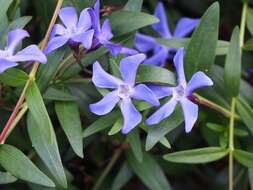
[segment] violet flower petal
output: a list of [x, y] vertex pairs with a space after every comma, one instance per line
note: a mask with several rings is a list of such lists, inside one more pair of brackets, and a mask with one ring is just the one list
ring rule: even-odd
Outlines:
[[137, 55], [129, 56], [124, 58], [120, 61], [120, 65], [119, 67], [123, 80], [128, 84], [133, 85], [135, 84], [135, 80], [138, 67], [140, 63], [144, 61], [146, 57], [145, 54], [135, 54]]
[[104, 115], [112, 111], [112, 110], [116, 105], [117, 103], [120, 99], [118, 95], [118, 94], [117, 90], [110, 92], [105, 95], [99, 102], [92, 104], [89, 105], [90, 111], [98, 115]]
[[173, 60], [175, 65], [178, 79], [178, 83], [184, 87], [185, 89], [186, 85], [186, 82], [184, 70], [184, 49], [182, 48], [180, 48], [177, 52], [174, 58], [174, 60]]
[[164, 86], [158, 85], [148, 85], [148, 87], [155, 95], [158, 99], [159, 99], [172, 95], [173, 92], [171, 87]]
[[152, 25], [153, 29], [154, 29], [162, 36], [160, 37], [167, 38], [171, 38], [171, 33], [169, 29], [168, 22], [164, 7], [162, 3], [160, 1], [157, 6], [155, 10], [155, 14], [154, 15], [159, 18], [160, 22], [156, 24], [154, 24]]
[[91, 17], [88, 10], [89, 10], [89, 8], [85, 8], [87, 9], [82, 10], [80, 14], [79, 20], [77, 26], [79, 28], [83, 30], [84, 31], [85, 31], [91, 28], [92, 24]]
[[17, 46], [22, 40], [23, 39], [27, 37], [29, 37], [29, 36], [28, 32], [22, 29], [16, 29], [11, 31], [10, 31], [8, 35], [7, 46], [8, 51], [11, 51], [9, 52], [14, 53], [15, 49]]
[[64, 36], [58, 36], [56, 37], [51, 39], [48, 43], [44, 51], [45, 54], [48, 54], [53, 51], [64, 45], [68, 42], [69, 38], [70, 37]]
[[199, 23], [200, 19], [194, 19], [183, 17], [185, 18], [181, 18], [178, 22], [175, 30], [173, 35], [174, 37], [178, 37], [178, 38], [187, 36], [190, 32], [192, 32]]
[[13, 67], [17, 66], [18, 64], [14, 62], [10, 61], [6, 59], [0, 58], [0, 74], [4, 72], [6, 70]]
[[135, 46], [138, 50], [142, 52], [146, 52], [154, 48], [157, 44], [156, 40], [154, 38], [147, 35], [142, 34], [138, 33], [137, 33], [135, 37]]
[[153, 125], [157, 124], [162, 120], [168, 117], [174, 112], [177, 102], [177, 100], [176, 99], [172, 97], [169, 101], [162, 106], [146, 120], [146, 124], [149, 125]]
[[127, 134], [128, 133], [140, 123], [142, 119], [142, 117], [141, 115], [132, 103], [130, 98], [124, 98], [121, 103], [120, 106], [121, 111], [123, 115], [124, 121], [122, 130], [121, 130], [123, 134]]
[[72, 29], [76, 28], [78, 20], [77, 13], [74, 7], [65, 7], [60, 10], [59, 16], [62, 22], [68, 29]]
[[196, 89], [206, 86], [212, 86], [213, 84], [213, 82], [207, 75], [200, 71], [197, 72], [193, 75], [191, 79], [188, 83], [186, 88], [186, 92], [189, 94]]
[[37, 61], [41, 63], [45, 63], [47, 62], [47, 58], [46, 57], [43, 53], [38, 47], [39, 46], [33, 45], [31, 45], [27, 47], [20, 51], [16, 54], [10, 57], [8, 57], [9, 60], [15, 62], [32, 61]]
[[107, 40], [113, 39], [112, 38], [113, 36], [110, 24], [109, 19], [106, 19], [103, 24], [102, 26], [101, 33], [102, 31], [101, 35], [103, 35], [103, 38]]
[[157, 98], [154, 94], [147, 86], [143, 84], [141, 84], [137, 85], [134, 89], [134, 92], [132, 96], [130, 97], [134, 97], [132, 98], [139, 100], [143, 100], [151, 104], [152, 105], [157, 106], [161, 105], [160, 104]]
[[185, 122], [185, 130], [187, 133], [191, 131], [198, 117], [198, 106], [186, 98], [181, 99], [180, 101], [183, 111]]
[[66, 34], [66, 29], [63, 25], [59, 24], [55, 24], [52, 29], [52, 31], [50, 35], [50, 40], [56, 36], [57, 35], [62, 35]]
[[163, 47], [161, 47], [160, 51], [159, 51], [149, 58], [144, 61], [144, 64], [148, 64], [160, 66], [164, 66], [166, 59], [167, 61], [168, 55], [168, 49]]
[[124, 83], [121, 80], [109, 74], [103, 70], [103, 69], [98, 62], [95, 62], [93, 65], [93, 72], [92, 81], [97, 87], [104, 88], [117, 88], [120, 84]]
[[75, 35], [71, 38], [73, 41], [82, 43], [83, 46], [87, 49], [91, 48], [92, 44], [93, 37], [94, 33], [94, 30], [88, 30], [88, 31], [80, 33]]

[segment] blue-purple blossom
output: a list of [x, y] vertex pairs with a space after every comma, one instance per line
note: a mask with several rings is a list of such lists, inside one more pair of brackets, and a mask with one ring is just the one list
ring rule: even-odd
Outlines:
[[87, 49], [91, 48], [92, 43], [93, 39], [94, 31], [91, 27], [92, 27], [92, 23], [90, 15], [88, 10], [89, 8], [84, 9], [81, 13], [79, 19], [78, 18], [76, 10], [74, 7], [66, 7], [61, 9], [59, 15], [60, 19], [64, 25], [59, 24], [55, 24], [52, 31], [50, 40], [46, 48], [45, 49], [45, 53], [47, 54], [57, 49], [67, 43], [72, 47], [78, 47], [80, 43], [81, 44]]
[[[199, 19], [193, 19], [185, 17], [181, 18], [178, 22], [175, 29], [174, 33], [172, 34], [170, 29], [169, 28], [167, 19], [163, 4], [159, 2], [155, 10], [155, 14], [154, 15], [159, 18], [160, 22], [156, 24], [153, 24], [152, 27], [160, 36], [160, 37], [165, 39], [180, 38], [187, 36], [198, 24], [199, 23]], [[136, 36], [135, 41], [135, 45], [138, 50], [143, 53], [146, 53], [151, 51], [153, 54], [152, 56], [145, 60], [144, 64], [153, 64], [159, 66], [164, 66], [165, 63], [167, 59], [172, 59], [173, 55], [172, 55], [175, 50], [175, 48], [169, 48], [157, 42], [155, 38], [150, 36], [139, 33], [137, 33]]]
[[189, 133], [192, 129], [197, 119], [198, 115], [198, 106], [191, 101], [192, 93], [194, 90], [205, 86], [209, 86], [213, 85], [212, 80], [206, 75], [200, 71], [194, 74], [191, 79], [187, 84], [185, 77], [184, 70], [184, 65], [183, 61], [184, 55], [184, 51], [181, 47], [177, 52], [174, 58], [174, 63], [176, 68], [178, 80], [178, 84], [176, 87], [154, 86], [149, 86], [152, 91], [156, 94], [157, 98], [163, 98], [167, 96], [173, 96], [170, 100], [162, 106], [146, 120], [147, 125], [151, 125], [158, 124], [162, 120], [170, 116], [174, 111], [177, 103], [180, 103], [182, 108], [185, 120], [185, 131]]
[[0, 73], [4, 72], [7, 69], [17, 66], [18, 64], [17, 62], [33, 61], [37, 61], [41, 63], [45, 63], [47, 62], [47, 58], [46, 57], [40, 49], [35, 45], [31, 45], [18, 52], [15, 52], [17, 46], [21, 43], [24, 38], [29, 37], [29, 36], [28, 32], [22, 29], [16, 29], [14, 30], [9, 32], [7, 42], [7, 44], [4, 50], [0, 50]]
[[121, 73], [122, 79], [116, 77], [109, 74], [105, 72], [98, 62], [93, 63], [93, 75], [92, 80], [95, 85], [100, 88], [105, 88], [112, 89], [112, 91], [106, 94], [103, 99], [96, 103], [90, 105], [90, 110], [94, 113], [98, 115], [104, 115], [112, 111], [112, 110], [116, 105], [119, 101], [120, 108], [123, 115], [124, 121], [122, 131], [125, 134], [129, 132], [140, 123], [142, 119], [141, 115], [132, 103], [132, 99], [143, 100], [153, 105], [157, 106], [159, 105], [159, 101], [150, 89], [146, 85], [142, 84], [136, 84], [135, 81], [137, 70], [140, 63], [147, 57], [143, 54], [137, 54], [135, 55], [126, 57], [121, 60], [119, 68]]
[[89, 10], [92, 20], [93, 27], [95, 31], [93, 43], [93, 45], [92, 45], [94, 48], [99, 46], [101, 45], [107, 48], [113, 56], [114, 56], [120, 53], [120, 54], [133, 55], [138, 53], [139, 52], [135, 50], [130, 48], [124, 47], [122, 45], [118, 44], [116, 44], [110, 41], [113, 37], [113, 36], [110, 24], [108, 19], [105, 20], [101, 28], [100, 19], [100, 2], [101, 1], [97, 0], [94, 6], [94, 8]]

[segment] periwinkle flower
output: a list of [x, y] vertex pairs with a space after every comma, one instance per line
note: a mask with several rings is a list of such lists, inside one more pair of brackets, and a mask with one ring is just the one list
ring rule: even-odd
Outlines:
[[47, 54], [53, 51], [66, 44], [67, 43], [69, 43], [70, 47], [76, 48], [76, 46], [78, 47], [80, 43], [81, 44], [87, 49], [91, 48], [94, 32], [94, 30], [90, 27], [92, 27], [92, 23], [90, 15], [88, 10], [89, 8], [83, 10], [80, 15], [79, 20], [78, 19], [77, 13], [74, 7], [66, 7], [61, 9], [59, 15], [60, 19], [64, 25], [59, 24], [55, 24], [52, 31], [50, 40], [44, 52]]
[[157, 124], [162, 120], [171, 115], [174, 111], [177, 103], [180, 103], [182, 108], [185, 120], [185, 131], [190, 132], [194, 125], [197, 119], [198, 115], [198, 106], [191, 101], [192, 93], [194, 90], [205, 86], [209, 86], [213, 85], [212, 80], [206, 75], [200, 71], [194, 74], [189, 82], [187, 83], [185, 78], [183, 61], [184, 55], [184, 51], [181, 47], [177, 52], [174, 58], [174, 63], [176, 68], [178, 80], [178, 85], [175, 87], [156, 86], [154, 85], [149, 87], [156, 95], [158, 99], [168, 96], [173, 96], [170, 100], [162, 106], [146, 120], [146, 124], [151, 125]]
[[130, 48], [124, 47], [122, 45], [118, 44], [116, 44], [110, 41], [113, 37], [113, 36], [110, 24], [108, 19], [105, 20], [101, 28], [100, 21], [100, 2], [101, 1], [97, 0], [94, 6], [94, 8], [89, 10], [92, 20], [94, 30], [95, 30], [93, 45], [93, 47], [97, 47], [101, 45], [107, 48], [113, 56], [114, 56], [120, 53], [123, 54], [129, 55], [133, 55], [138, 53], [139, 52], [135, 50]]
[[104, 88], [113, 89], [113, 90], [105, 95], [102, 100], [96, 103], [90, 105], [90, 110], [94, 113], [98, 115], [104, 115], [112, 111], [112, 110], [116, 105], [119, 101], [121, 111], [123, 115], [124, 121], [122, 131], [125, 134], [129, 132], [140, 123], [142, 119], [141, 115], [132, 103], [132, 99], [143, 100], [153, 105], [158, 106], [159, 102], [155, 95], [153, 93], [146, 85], [142, 84], [136, 84], [135, 81], [137, 70], [140, 63], [147, 57], [143, 54], [138, 54], [126, 57], [121, 60], [120, 65], [120, 71], [122, 78], [122, 80], [105, 72], [97, 61], [93, 65], [93, 75], [92, 80], [95, 85], [100, 88]]
[[15, 51], [16, 48], [23, 39], [29, 36], [28, 32], [22, 29], [16, 29], [9, 32], [7, 42], [7, 46], [3, 49], [5, 50], [0, 50], [0, 73], [4, 72], [5, 70], [18, 65], [17, 61], [18, 62], [33, 61], [37, 61], [41, 63], [45, 63], [47, 62], [47, 58], [46, 57], [40, 49], [35, 45], [31, 45], [27, 47], [20, 51], [16, 52]]
[[[157, 31], [157, 32], [162, 38], [166, 39], [181, 38], [186, 36], [198, 25], [199, 21], [199, 19], [193, 19], [185, 17], [181, 18], [178, 22], [175, 29], [174, 33], [172, 34], [169, 28], [167, 19], [163, 4], [159, 2], [155, 10], [155, 14], [154, 15], [159, 18], [160, 22], [152, 25], [152, 28]], [[135, 45], [137, 49], [141, 52], [146, 53], [150, 51], [152, 51], [153, 55], [149, 58], [145, 60], [144, 64], [154, 64], [158, 66], [164, 66], [165, 63], [167, 59], [171, 59], [172, 58], [172, 54], [175, 50], [175, 48], [169, 48], [157, 42], [156, 39], [150, 36], [139, 33], [137, 33], [136, 36], [135, 41]]]

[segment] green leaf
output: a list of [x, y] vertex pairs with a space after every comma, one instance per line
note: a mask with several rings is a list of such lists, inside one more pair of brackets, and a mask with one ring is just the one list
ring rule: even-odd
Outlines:
[[110, 71], [113, 75], [117, 77], [121, 77], [121, 75], [118, 64], [116, 63], [115, 59], [110, 58], [109, 61]]
[[[190, 38], [172, 38], [170, 39], [160, 38], [155, 39], [161, 44], [166, 46], [167, 47], [179, 48], [183, 47], [187, 49], [188, 45], [190, 41]], [[216, 55], [223, 55], [227, 54], [228, 48], [229, 46], [229, 42], [221, 40], [218, 40], [218, 42], [216, 48]]]
[[5, 184], [12, 183], [18, 180], [17, 179], [17, 178], [13, 176], [7, 172], [0, 172], [0, 184]]
[[2, 22], [3, 16], [4, 18], [6, 14], [9, 7], [13, 1], [14, 0], [0, 0], [0, 6], [1, 4], [0, 13], [0, 22]]
[[30, 87], [27, 91], [26, 96], [26, 101], [31, 114], [37, 125], [38, 125], [37, 128], [40, 128], [41, 132], [41, 135], [45, 137], [49, 143], [50, 142], [51, 142], [53, 137], [52, 132], [53, 134], [53, 129], [52, 124], [50, 119], [43, 101], [43, 99], [37, 86], [35, 82], [33, 82]]
[[129, 152], [128, 152], [127, 156], [127, 160], [129, 164], [132, 169], [140, 179], [149, 189], [154, 190], [169, 190], [171, 189], [170, 185], [167, 180], [162, 170], [159, 165], [153, 157], [147, 153], [143, 153], [143, 160], [141, 163], [137, 161], [133, 155]]
[[210, 69], [215, 60], [216, 48], [218, 39], [219, 19], [219, 3], [215, 1], [208, 9], [202, 17], [200, 22], [194, 32], [187, 48], [186, 54], [185, 57], [185, 63], [186, 72], [189, 79], [196, 71], [201, 70], [207, 73]]
[[154, 145], [160, 141], [162, 137], [163, 137], [177, 127], [184, 121], [181, 111], [178, 109], [176, 109], [174, 113], [169, 117], [159, 123], [159, 124], [151, 126], [148, 126], [148, 136], [147, 136], [145, 148], [146, 150], [147, 151], [153, 148]]
[[133, 0], [128, 0], [128, 1], [124, 7], [124, 10], [133, 11], [141, 11], [143, 3], [143, 0], [137, 0], [139, 1]]
[[115, 134], [119, 132], [122, 128], [123, 126], [123, 122], [122, 118], [119, 118], [114, 124], [108, 133], [109, 136], [110, 134], [110, 136]]
[[[31, 140], [32, 144], [39, 156], [54, 178], [59, 185], [65, 188], [67, 187], [67, 182], [63, 166], [62, 165], [61, 159], [57, 143], [55, 134], [53, 129], [51, 125], [49, 126], [51, 129], [51, 134], [49, 133], [44, 133], [41, 128], [33, 117], [33, 115], [29, 112], [27, 117], [27, 121], [28, 133]], [[48, 136], [53, 136], [50, 138], [52, 138], [51, 142], [49, 141], [48, 140]], [[48, 127], [45, 124], [44, 128]]]
[[176, 84], [175, 75], [170, 71], [164, 68], [152, 65], [145, 64], [141, 64], [138, 69], [136, 80], [138, 82], [142, 82], [142, 83], [146, 82], [150, 82], [157, 83], [174, 85]]
[[243, 46], [244, 51], [245, 50], [252, 51], [253, 49], [253, 38], [251, 38], [245, 42]]
[[250, 168], [253, 168], [253, 154], [249, 152], [243, 150], [235, 149], [233, 153], [236, 160], [243, 165]]
[[220, 159], [224, 157], [228, 154], [228, 150], [218, 147], [206, 147], [208, 148], [203, 148], [188, 150], [176, 152], [164, 155], [164, 159], [171, 162], [180, 163], [196, 164], [201, 163], [206, 163], [215, 161]]
[[79, 157], [83, 158], [83, 146], [82, 133], [82, 129], [79, 110], [78, 105], [74, 102], [56, 102], [55, 105], [55, 110], [56, 112], [61, 125], [72, 147], [75, 152]]
[[247, 20], [246, 18], [247, 27], [249, 31], [251, 34], [252, 36], [253, 34], [253, 9], [249, 7], [248, 6], [247, 13]]
[[121, 167], [118, 173], [114, 179], [114, 181], [113, 181], [111, 190], [118, 190], [122, 189], [123, 186], [130, 180], [133, 175], [132, 171], [131, 170], [126, 162], [124, 162]]
[[159, 22], [159, 20], [155, 17], [151, 15], [145, 13], [139, 12], [135, 12], [131, 11], [119, 10], [121, 11], [116, 11], [112, 13], [109, 17], [110, 22], [112, 29], [114, 35], [117, 36], [132, 32], [146, 26]]
[[59, 101], [75, 101], [76, 99], [75, 97], [70, 94], [65, 92], [62, 90], [55, 88], [51, 86], [52, 87], [49, 87], [43, 95], [44, 100], [45, 99]]
[[224, 72], [225, 88], [226, 90], [231, 97], [235, 97], [239, 94], [240, 86], [241, 66], [241, 56], [240, 41], [239, 32], [240, 34], [239, 27], [236, 27], [233, 31], [229, 48], [226, 58], [225, 63], [225, 74]]
[[138, 129], [135, 129], [131, 131], [127, 136], [127, 141], [130, 145], [131, 149], [132, 150], [135, 157], [139, 162], [142, 162], [143, 158], [142, 148], [141, 143], [141, 141]]
[[21, 151], [11, 145], [3, 144], [1, 145], [0, 146], [0, 162], [1, 166], [11, 174], [16, 177], [23, 180], [37, 184], [38, 184], [50, 187], [54, 187], [55, 185], [52, 181], [35, 166]]
[[40, 87], [41, 92], [44, 92], [48, 86], [54, 75], [65, 54], [65, 50], [63, 47], [63, 49], [61, 48], [54, 52], [50, 53], [47, 57], [47, 64], [41, 64], [38, 71], [37, 76], [37, 82], [39, 89]]
[[120, 115], [119, 111], [116, 111], [104, 116], [103, 116], [98, 119], [87, 128], [84, 130], [83, 134], [83, 138], [87, 138], [89, 136], [99, 132], [103, 130], [112, 126], [116, 121], [119, 117]]
[[28, 76], [25, 72], [19, 69], [13, 68], [6, 70], [4, 73], [0, 74], [0, 81], [4, 83], [5, 85], [15, 87], [24, 86], [29, 77]]
[[224, 132], [227, 128], [225, 126], [213, 123], [207, 123], [206, 126], [210, 129], [216, 132], [220, 132], [218, 133]]
[[243, 122], [248, 128], [251, 132], [253, 135], [253, 110], [247, 102], [241, 98], [239, 98], [237, 102], [236, 107], [241, 118]]
[[23, 28], [31, 21], [32, 17], [30, 16], [24, 16], [19, 18], [18, 18], [10, 23], [9, 27], [8, 28], [9, 32], [10, 31], [14, 29], [19, 29]]
[[249, 168], [248, 171], [249, 180], [250, 184], [251, 190], [253, 190], [253, 169], [251, 168]]

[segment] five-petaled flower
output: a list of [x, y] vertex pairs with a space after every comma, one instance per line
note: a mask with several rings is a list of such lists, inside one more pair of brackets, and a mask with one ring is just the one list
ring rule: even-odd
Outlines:
[[88, 10], [89, 8], [85, 9], [81, 12], [79, 20], [78, 19], [77, 13], [74, 7], [65, 7], [60, 10], [59, 16], [64, 26], [60, 24], [55, 24], [52, 31], [51, 35], [50, 40], [44, 52], [47, 54], [57, 49], [67, 43], [69, 43], [70, 47], [74, 48], [78, 47], [80, 43], [87, 49], [91, 48], [92, 43], [93, 39], [94, 31], [91, 27], [92, 27], [92, 23], [90, 15]]
[[113, 56], [114, 56], [120, 53], [120, 54], [133, 55], [138, 53], [139, 52], [135, 50], [130, 48], [124, 47], [122, 45], [118, 44], [116, 44], [110, 41], [113, 37], [113, 36], [110, 24], [108, 19], [106, 19], [101, 28], [100, 21], [100, 2], [101, 1], [97, 0], [95, 4], [93, 9], [89, 9], [90, 14], [92, 19], [93, 27], [95, 31], [93, 43], [93, 45], [92, 45], [94, 48], [99, 46], [101, 45], [107, 48]]
[[145, 121], [149, 125], [153, 125], [158, 123], [162, 120], [169, 116], [173, 113], [178, 102], [181, 104], [184, 115], [185, 121], [185, 128], [186, 132], [190, 132], [194, 125], [197, 119], [198, 115], [198, 106], [191, 101], [192, 92], [196, 89], [201, 87], [214, 85], [212, 81], [207, 75], [200, 71], [194, 74], [188, 84], [185, 79], [183, 58], [184, 58], [184, 51], [182, 47], [177, 52], [174, 58], [174, 63], [176, 68], [178, 80], [178, 84], [176, 87], [154, 86], [149, 86], [152, 91], [156, 94], [157, 98], [161, 98], [172, 95], [172, 98], [166, 103], [162, 106]]
[[95, 85], [100, 88], [106, 88], [114, 90], [105, 95], [103, 99], [96, 103], [90, 105], [90, 110], [94, 113], [98, 115], [104, 115], [112, 111], [118, 102], [120, 102], [120, 108], [123, 115], [124, 121], [122, 131], [125, 135], [140, 123], [142, 119], [141, 115], [132, 103], [131, 99], [143, 100], [153, 105], [158, 106], [159, 102], [155, 95], [153, 93], [146, 85], [142, 84], [136, 84], [135, 81], [137, 70], [140, 63], [147, 57], [143, 54], [137, 54], [122, 59], [120, 63], [120, 69], [122, 80], [105, 72], [97, 61], [93, 65], [93, 75], [92, 80]]
[[40, 63], [44, 63], [48, 62], [46, 57], [40, 49], [35, 45], [31, 45], [18, 52], [15, 52], [15, 50], [18, 45], [25, 37], [29, 37], [29, 36], [28, 32], [22, 29], [16, 29], [14, 30], [9, 32], [7, 42], [7, 46], [3, 49], [5, 50], [0, 50], [0, 73], [4, 72], [5, 70], [18, 65], [17, 61], [18, 62], [33, 61], [39, 61]]
[[[152, 28], [157, 31], [160, 36], [165, 39], [180, 38], [184, 37], [190, 33], [197, 25], [199, 23], [199, 19], [195, 19], [187, 18], [185, 17], [180, 19], [177, 24], [175, 30], [173, 34], [171, 33], [169, 28], [167, 19], [163, 4], [159, 2], [155, 10], [155, 16], [159, 18], [160, 22], [152, 25]], [[171, 59], [173, 57], [172, 53], [176, 50], [173, 48], [169, 48], [157, 42], [156, 39], [150, 36], [139, 33], [137, 33], [136, 36], [135, 41], [135, 45], [137, 49], [141, 52], [146, 53], [152, 50], [153, 54], [150, 58], [149, 58], [145, 60], [144, 64], [152, 64], [160, 66], [164, 66], [165, 63], [167, 59]]]

